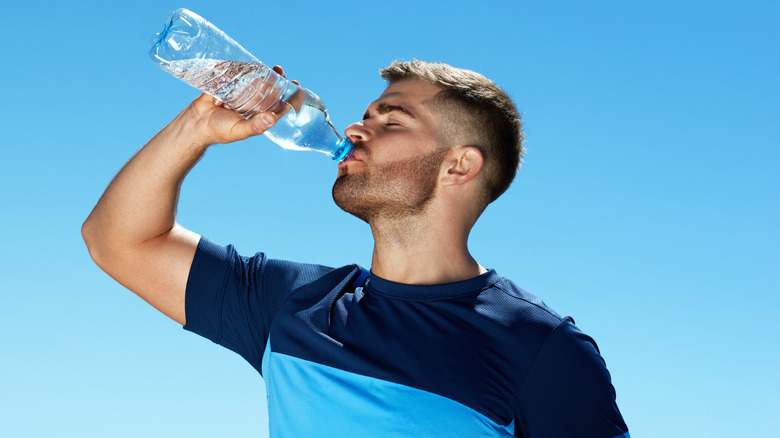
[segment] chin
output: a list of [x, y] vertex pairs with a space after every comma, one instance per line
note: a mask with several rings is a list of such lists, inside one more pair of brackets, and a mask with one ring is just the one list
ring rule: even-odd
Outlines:
[[336, 205], [344, 211], [357, 217], [362, 220], [368, 222], [370, 214], [365, 207], [367, 204], [363, 198], [363, 191], [361, 190], [365, 183], [360, 181], [361, 178], [357, 177], [353, 174], [348, 174], [341, 171], [341, 168], [332, 189], [332, 197]]

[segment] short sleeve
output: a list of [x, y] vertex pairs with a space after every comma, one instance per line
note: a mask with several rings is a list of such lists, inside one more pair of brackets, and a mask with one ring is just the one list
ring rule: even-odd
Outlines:
[[552, 332], [543, 345], [534, 363], [519, 389], [516, 404], [516, 435], [528, 438], [556, 437], [579, 438], [619, 438], [629, 437], [627, 427], [617, 407], [615, 391], [608, 371], [594, 341], [565, 318]]
[[203, 237], [200, 241], [189, 274], [185, 298], [186, 325], [185, 329], [202, 336], [239, 354], [260, 372], [262, 365], [262, 359], [273, 317], [278, 308], [303, 284], [333, 269], [323, 266], [269, 259], [262, 252], [246, 258], [238, 254], [233, 246], [222, 246]]

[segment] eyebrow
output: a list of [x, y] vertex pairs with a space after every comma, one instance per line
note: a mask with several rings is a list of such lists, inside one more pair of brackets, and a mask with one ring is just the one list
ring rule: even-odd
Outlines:
[[[383, 102], [381, 102], [376, 105], [375, 111], [379, 114], [385, 114], [396, 111], [400, 112], [413, 119], [415, 118], [415, 115], [405, 107], [397, 105], [393, 105]], [[364, 120], [370, 117], [369, 111], [367, 110], [363, 117]]]

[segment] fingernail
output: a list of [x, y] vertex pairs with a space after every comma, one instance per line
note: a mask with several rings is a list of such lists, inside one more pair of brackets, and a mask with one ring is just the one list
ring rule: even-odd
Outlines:
[[275, 117], [271, 114], [267, 113], [260, 115], [262, 123], [267, 126], [270, 126], [274, 124], [276, 120]]

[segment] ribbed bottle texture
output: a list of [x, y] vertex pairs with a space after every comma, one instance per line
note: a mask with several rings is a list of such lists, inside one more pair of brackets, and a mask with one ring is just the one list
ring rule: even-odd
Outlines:
[[287, 80], [262, 63], [226, 34], [198, 15], [186, 9], [180, 9], [173, 12], [166, 20], [164, 30], [153, 37], [149, 54], [151, 59], [165, 71], [207, 94], [216, 97], [247, 120], [260, 112], [275, 112], [279, 118], [278, 123], [264, 134], [275, 142], [286, 149], [320, 151], [339, 161], [348, 158], [355, 149], [348, 140], [342, 139], [332, 124], [323, 103], [314, 93]]

